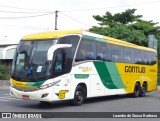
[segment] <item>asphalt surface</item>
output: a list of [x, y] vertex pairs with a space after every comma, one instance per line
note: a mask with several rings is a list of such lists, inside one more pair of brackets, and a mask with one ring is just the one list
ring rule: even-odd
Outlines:
[[[156, 91], [148, 93], [145, 97], [133, 98], [132, 97], [128, 95], [108, 96], [104, 97], [92, 98], [86, 100], [83, 105], [79, 106], [73, 106], [67, 101], [63, 101], [55, 102], [47, 104], [43, 104], [37, 101], [16, 99], [12, 98], [9, 94], [9, 89], [7, 88], [0, 88], [0, 112], [160, 112], [160, 91]], [[68, 119], [62, 118], [54, 119], [46, 119], [54, 121], [53, 120], [57, 121], [61, 120], [70, 121], [74, 120], [78, 121], [82, 121], [85, 118], [66, 118]], [[129, 120], [134, 121], [135, 119], [133, 118], [128, 118], [130, 119], [124, 118], [107, 118], [107, 120], [124, 120], [128, 121]], [[106, 120], [105, 118], [99, 118], [101, 119], [95, 118], [88, 118], [84, 120], [89, 121]], [[146, 120], [150, 121], [151, 119], [154, 120], [160, 120], [160, 118], [147, 118], [149, 119], [143, 118], [136, 118], [137, 121], [138, 120]], [[22, 120], [26, 120], [28, 119], [24, 119]]]

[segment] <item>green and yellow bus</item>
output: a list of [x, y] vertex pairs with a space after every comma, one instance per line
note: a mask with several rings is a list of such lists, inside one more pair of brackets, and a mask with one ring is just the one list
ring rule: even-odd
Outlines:
[[81, 30], [75, 30], [63, 31], [57, 30], [50, 32], [45, 32], [28, 35], [23, 37], [19, 43], [16, 50], [14, 58], [10, 82], [11, 82], [10, 93], [13, 97], [17, 98], [26, 99], [37, 100], [41, 102], [49, 102], [61, 100], [71, 100], [72, 104], [77, 105], [81, 105], [84, 101], [85, 98], [104, 96], [110, 95], [131, 94], [135, 97], [141, 96], [145, 96], [146, 92], [157, 90], [157, 54], [156, 50], [149, 48], [143, 47], [113, 38], [92, 33]]

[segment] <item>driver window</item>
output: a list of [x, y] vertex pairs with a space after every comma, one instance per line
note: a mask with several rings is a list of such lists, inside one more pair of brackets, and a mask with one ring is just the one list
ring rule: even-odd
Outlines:
[[62, 71], [62, 61], [63, 61], [62, 57], [62, 53], [57, 53], [55, 59], [55, 67], [54, 68], [55, 72], [59, 72]]

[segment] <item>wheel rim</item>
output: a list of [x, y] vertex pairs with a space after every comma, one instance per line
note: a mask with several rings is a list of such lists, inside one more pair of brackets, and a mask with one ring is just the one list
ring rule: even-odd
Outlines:
[[135, 91], [136, 96], [139, 96], [139, 87], [137, 85]]
[[84, 98], [83, 97], [83, 93], [81, 91], [77, 91], [76, 94], [76, 98], [75, 98], [77, 102], [82, 102]]
[[142, 89], [142, 95], [145, 95], [146, 91], [146, 88], [143, 84]]

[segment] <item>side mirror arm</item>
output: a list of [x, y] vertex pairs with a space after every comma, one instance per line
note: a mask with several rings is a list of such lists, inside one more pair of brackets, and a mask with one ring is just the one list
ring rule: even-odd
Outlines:
[[58, 44], [51, 46], [48, 51], [47, 56], [47, 60], [50, 61], [54, 58], [53, 57], [55, 50], [59, 49], [60, 48], [68, 48], [72, 46], [71, 44]]

